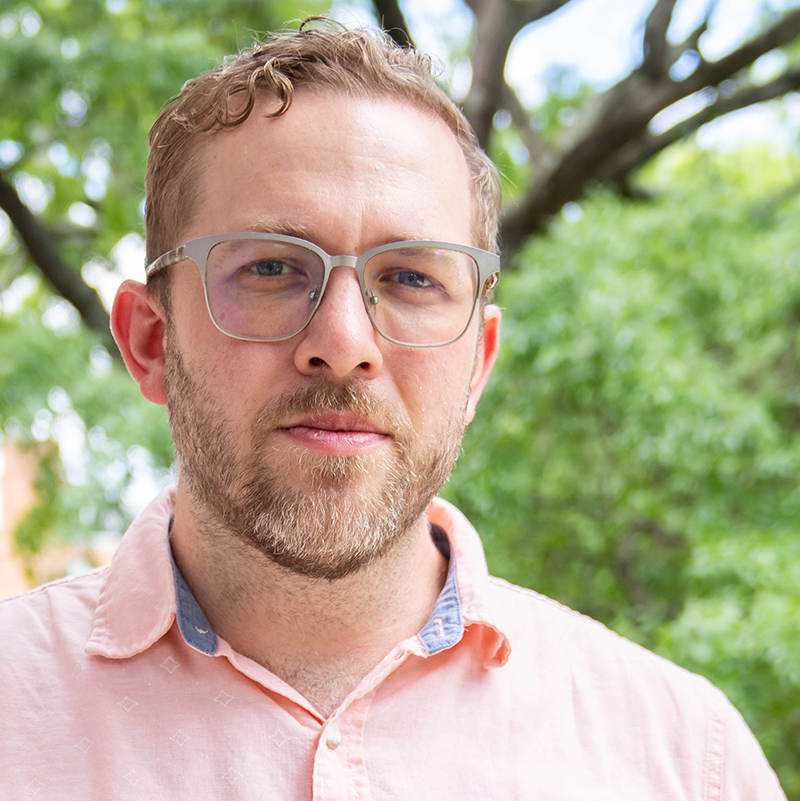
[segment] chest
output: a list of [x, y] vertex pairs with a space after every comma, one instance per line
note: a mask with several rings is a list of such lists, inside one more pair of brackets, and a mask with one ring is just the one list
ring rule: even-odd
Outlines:
[[[411, 659], [373, 683], [368, 679], [324, 721], [280, 689], [241, 674], [227, 660], [215, 660], [203, 671], [167, 655], [146, 682], [125, 669], [94, 683], [89, 676], [83, 693], [67, 696], [39, 712], [48, 733], [46, 749], [31, 747], [25, 736], [8, 735], [9, 746], [0, 755], [0, 772], [13, 787], [40, 789], [37, 797], [64, 800], [175, 798], [214, 799], [286, 798], [295, 801], [487, 800], [592, 801], [677, 801], [702, 797], [703, 764], [686, 767], [680, 776], [675, 769], [681, 755], [666, 751], [659, 732], [620, 728], [613, 715], [581, 716], [565, 699], [548, 697], [527, 680], [512, 681], [500, 670], [488, 670], [454, 652], [438, 661]], [[31, 710], [23, 703], [5, 718], [11, 727], [26, 720]], [[702, 731], [695, 744], [684, 737], [686, 752], [702, 756]]]

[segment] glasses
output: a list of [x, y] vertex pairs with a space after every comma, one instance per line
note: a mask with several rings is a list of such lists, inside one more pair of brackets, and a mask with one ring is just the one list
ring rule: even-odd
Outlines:
[[398, 241], [372, 249], [360, 256], [332, 256], [312, 243], [291, 236], [261, 233], [236, 233], [194, 239], [158, 258], [146, 268], [147, 279], [162, 269], [188, 259], [196, 263], [202, 276], [208, 312], [215, 326], [226, 335], [243, 340], [267, 342], [286, 340], [306, 328], [321, 302], [333, 267], [346, 266], [356, 269], [365, 308], [375, 330], [392, 343], [414, 347], [434, 347], [450, 344], [463, 336], [469, 326], [482, 293], [495, 285], [500, 267], [499, 255], [476, 248], [434, 241]]

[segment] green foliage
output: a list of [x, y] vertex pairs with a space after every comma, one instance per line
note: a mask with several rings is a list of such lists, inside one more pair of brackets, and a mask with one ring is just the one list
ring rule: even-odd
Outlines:
[[[288, 19], [304, 15], [293, 2], [266, 3], [199, 0], [190, 4], [151, 0], [137, 2], [88, 0], [76, 4], [60, 0], [37, 0], [17, 6], [0, 17], [0, 139], [19, 144], [21, 151], [12, 171], [37, 177], [51, 196], [43, 220], [66, 229], [68, 241], [77, 242], [83, 261], [94, 253], [104, 258], [124, 233], [139, 230], [147, 147], [147, 133], [163, 102], [177, 94], [183, 82], [218, 64], [224, 55], [251, 44], [255, 34], [281, 26]], [[81, 201], [97, 209], [97, 223], [88, 230], [78, 230], [65, 219], [71, 205]], [[319, 0], [314, 0], [304, 8], [310, 14], [323, 8]]]
[[[62, 255], [96, 287], [120, 279], [113, 249], [128, 233], [140, 231], [148, 131], [161, 106], [187, 80], [220, 63], [225, 54], [250, 45], [259, 32], [280, 28], [287, 20], [322, 11], [325, 3], [315, 0], [300, 9], [295, 2], [257, 3], [252, 0], [202, 0], [189, 4], [160, 0], [84, 0], [35, 0], [0, 9], [0, 166], [49, 230], [58, 237]], [[70, 305], [51, 294], [13, 235], [4, 233], [5, 216], [0, 213], [0, 434], [24, 445], [38, 443], [36, 453], [43, 454], [36, 488], [39, 502], [17, 529], [17, 545], [24, 552], [35, 552], [54, 542], [80, 539], [97, 530], [123, 531], [146, 488], [162, 482], [172, 458], [164, 411], [144, 403], [118, 360], [111, 359], [96, 336], [83, 329]]]
[[800, 720], [800, 641], [796, 623], [800, 609], [800, 363], [800, 231], [796, 223], [800, 205], [792, 179], [800, 175], [800, 161], [756, 152], [725, 158], [689, 148], [666, 153], [650, 178], [658, 192], [652, 202], [636, 205], [609, 194], [598, 194], [582, 205], [582, 220], [555, 224], [550, 236], [533, 241], [521, 258], [518, 271], [502, 279], [497, 300], [505, 310], [503, 351], [447, 492], [482, 532], [491, 570], [577, 608], [708, 678], [725, 689], [756, 731], [791, 797], [798, 797], [797, 725]]
[[70, 307], [63, 301], [56, 302], [40, 284], [19, 280], [12, 291], [22, 296], [25, 282], [31, 294], [20, 298], [19, 307], [0, 316], [0, 388], [0, 422], [7, 436], [23, 445], [36, 446], [36, 453], [44, 453], [36, 486], [39, 505], [25, 518], [16, 533], [18, 548], [33, 553], [53, 542], [84, 539], [95, 530], [123, 531], [130, 519], [133, 506], [120, 505], [133, 480], [148, 480], [146, 466], [155, 471], [160, 482], [173, 455], [163, 410], [143, 402], [133, 381], [88, 331], [67, 314], [61, 322], [55, 315]]
[[[592, 89], [581, 82], [573, 72], [563, 67], [553, 67], [547, 73], [548, 95], [530, 117], [531, 125], [542, 137], [544, 141], [554, 145], [559, 141], [569, 137], [578, 117], [578, 109], [587, 103], [593, 95]], [[502, 111], [495, 116], [493, 129], [488, 152], [502, 175], [504, 204], [509, 205], [518, 200], [536, 179], [527, 149], [516, 126], [512, 126], [510, 112]]]

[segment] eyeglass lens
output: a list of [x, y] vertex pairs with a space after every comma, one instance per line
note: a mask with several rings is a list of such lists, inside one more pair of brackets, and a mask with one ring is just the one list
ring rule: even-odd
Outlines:
[[[318, 253], [295, 243], [260, 239], [224, 240], [212, 248], [206, 260], [206, 282], [210, 311], [217, 325], [230, 335], [268, 340], [293, 336], [307, 324], [319, 303], [326, 268]], [[465, 253], [438, 247], [412, 244], [408, 246], [379, 252], [369, 259], [364, 268], [364, 288], [367, 310], [376, 328], [382, 335], [397, 342], [414, 345], [444, 344], [460, 337], [469, 323], [478, 292], [479, 271], [475, 260]]]

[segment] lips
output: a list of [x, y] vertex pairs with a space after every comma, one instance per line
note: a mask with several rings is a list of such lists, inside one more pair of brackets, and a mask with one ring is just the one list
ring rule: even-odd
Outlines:
[[352, 413], [342, 412], [330, 412], [300, 419], [280, 428], [294, 443], [312, 450], [335, 455], [363, 455], [384, 444], [391, 439], [378, 424]]
[[383, 428], [369, 420], [352, 413], [342, 412], [328, 412], [321, 415], [303, 418], [281, 427], [287, 430], [298, 428], [331, 432], [358, 432], [385, 435]]

